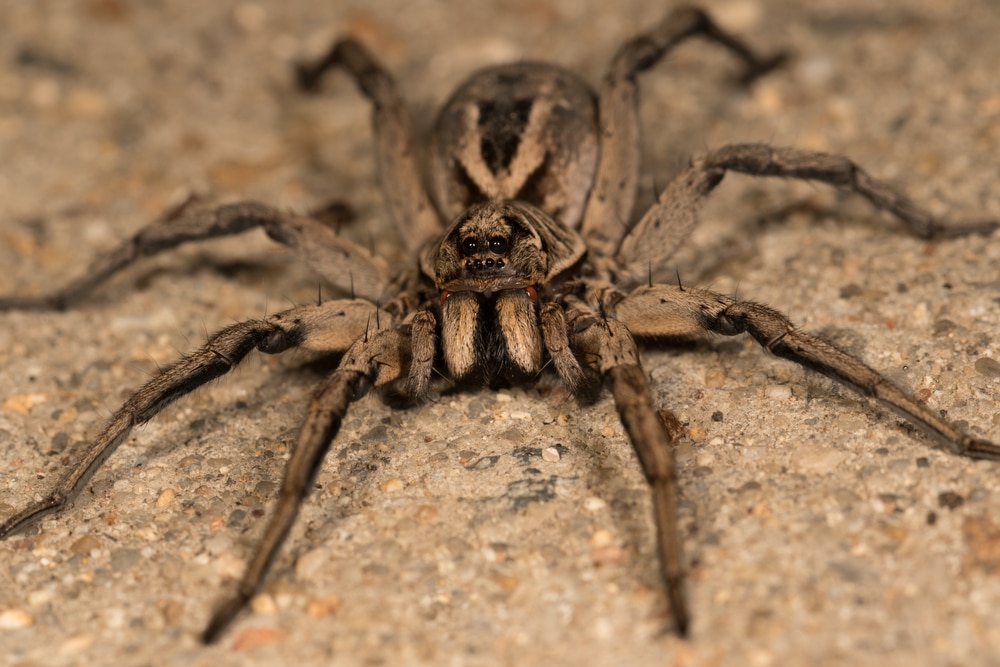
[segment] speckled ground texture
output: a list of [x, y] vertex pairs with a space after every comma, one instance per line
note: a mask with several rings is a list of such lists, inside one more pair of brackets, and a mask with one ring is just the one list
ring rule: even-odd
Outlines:
[[[395, 411], [373, 395], [354, 405], [262, 594], [217, 645], [205, 648], [196, 639], [211, 609], [230, 592], [263, 525], [310, 390], [330, 367], [305, 354], [252, 358], [239, 370], [169, 409], [126, 441], [71, 508], [0, 544], [0, 663], [7, 665], [836, 665], [1000, 665], [1000, 464], [955, 458], [887, 412], [738, 338], [643, 352], [658, 404], [673, 409], [689, 432], [677, 450], [693, 629], [687, 642], [672, 636], [658, 577], [647, 490], [609, 398], [581, 409], [549, 378], [535, 387], [445, 395], [422, 407]], [[337, 34], [357, 34], [394, 70], [422, 129], [449, 90], [476, 66], [522, 58], [553, 59], [597, 82], [616, 45], [666, 14], [665, 3], [527, 0], [472, 3], [287, 1], [279, 3], [2, 0], [0, 62], [0, 292], [34, 292], [78, 274], [88, 261], [193, 191], [213, 201], [256, 199], [301, 210], [343, 198], [358, 212], [344, 233], [400, 259], [374, 179], [367, 105], [344, 76], [331, 76], [315, 98], [297, 94], [288, 75], [293, 59], [319, 54]], [[748, 91], [735, 85], [732, 59], [703, 43], [688, 44], [641, 79], [645, 130], [642, 204], [692, 155], [732, 141], [764, 141], [846, 153], [942, 215], [1000, 218], [1000, 14], [992, 1], [733, 0], [707, 3], [721, 22], [763, 50], [788, 48], [794, 59]], [[702, 225], [675, 262], [683, 280], [769, 303], [854, 352], [975, 434], [1000, 439], [1000, 235], [926, 242], [863, 203], [820, 186], [730, 177], [704, 211]], [[218, 327], [316, 298], [317, 280], [282, 249], [254, 234], [184, 248], [136, 265], [69, 312], [0, 314], [0, 516], [43, 494], [128, 392]]]

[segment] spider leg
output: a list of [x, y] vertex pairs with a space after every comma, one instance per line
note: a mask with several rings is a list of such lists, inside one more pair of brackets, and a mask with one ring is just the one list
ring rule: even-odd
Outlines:
[[238, 234], [256, 227], [263, 227], [270, 237], [294, 250], [319, 274], [344, 291], [353, 290], [355, 294], [377, 301], [383, 297], [389, 286], [389, 270], [385, 261], [337, 234], [328, 225], [313, 219], [254, 202], [243, 202], [212, 208], [184, 206], [156, 220], [111, 251], [97, 258], [83, 275], [51, 293], [38, 296], [0, 296], [0, 310], [26, 310], [63, 309], [87, 294], [111, 276], [143, 257], [155, 255], [190, 241], [196, 241]]
[[571, 393], [586, 400], [600, 384], [595, 377], [581, 366], [572, 349], [569, 338], [565, 313], [562, 307], [554, 302], [547, 302], [540, 308], [539, 317], [544, 345], [558, 374]]
[[363, 93], [373, 104], [372, 120], [375, 143], [375, 153], [382, 190], [396, 227], [411, 254], [415, 253], [428, 241], [442, 232], [441, 223], [422, 183], [417, 157], [416, 142], [409, 112], [392, 76], [360, 43], [352, 39], [343, 39], [335, 43], [324, 57], [313, 63], [297, 65], [299, 86], [308, 91], [316, 90], [323, 75], [333, 67], [342, 67], [354, 80]]
[[305, 421], [299, 433], [296, 444], [287, 465], [275, 511], [238, 586], [236, 594], [216, 610], [201, 637], [205, 643], [212, 643], [246, 605], [260, 586], [277, 552], [294, 522], [301, 504], [332, 441], [340, 427], [348, 406], [371, 386], [380, 386], [404, 377], [410, 360], [410, 337], [396, 329], [389, 329], [361, 338], [348, 350], [337, 369], [323, 382], [310, 403]]
[[786, 316], [771, 308], [754, 302], [737, 300], [709, 291], [665, 285], [639, 288], [616, 304], [606, 306], [635, 336], [647, 338], [687, 337], [710, 332], [729, 336], [748, 333], [770, 352], [839, 381], [864, 395], [875, 399], [898, 412], [942, 441], [957, 453], [972, 458], [1000, 459], [1000, 445], [970, 436], [946, 421], [861, 361], [826, 342], [796, 328]]
[[[81, 459], [65, 472], [51, 492], [42, 500], [31, 504], [0, 522], [0, 539], [71, 502], [105, 461], [137, 426], [147, 422], [172, 402], [232, 370], [254, 349], [269, 353], [278, 353], [294, 347], [326, 351], [341, 351], [348, 348], [354, 339], [365, 334], [368, 319], [374, 310], [373, 304], [360, 300], [327, 302], [319, 306], [307, 306], [277, 313], [264, 320], [251, 320], [231, 325], [210, 336], [200, 348], [167, 368], [137, 391], [116, 411], [100, 433], [86, 449]], [[384, 322], [391, 323], [391, 316], [383, 314]]]
[[677, 433], [669, 434], [654, 407], [646, 376], [640, 364], [636, 343], [623, 322], [593, 314], [583, 314], [578, 310], [570, 315], [573, 345], [584, 357], [589, 359], [609, 384], [622, 423], [636, 452], [652, 492], [661, 570], [678, 635], [686, 636], [689, 628], [689, 612], [683, 585], [684, 573], [682, 546], [677, 520], [677, 483], [673, 449]]
[[424, 400], [427, 396], [437, 350], [436, 332], [437, 328], [437, 319], [430, 310], [422, 310], [415, 314], [411, 322], [411, 331], [412, 359], [405, 388], [406, 395], [416, 400]]
[[746, 68], [743, 82], [748, 82], [780, 65], [787, 57], [782, 53], [763, 59], [741, 41], [723, 30], [702, 10], [692, 7], [681, 7], [674, 10], [654, 29], [638, 36], [623, 45], [614, 57], [599, 92], [599, 120], [601, 128], [601, 153], [595, 182], [588, 201], [581, 231], [589, 246], [604, 255], [613, 255], [626, 231], [631, 218], [638, 184], [640, 152], [640, 130], [638, 116], [636, 75], [654, 65], [675, 47], [692, 37], [701, 36], [724, 47], [742, 61]]
[[962, 221], [957, 222], [938, 219], [884, 182], [874, 178], [847, 157], [788, 147], [774, 147], [764, 144], [733, 144], [713, 151], [679, 174], [660, 195], [657, 202], [624, 238], [615, 257], [625, 268], [624, 283], [635, 285], [645, 281], [651, 266], [655, 272], [667, 260], [687, 237], [697, 221], [697, 206], [721, 181], [728, 170], [755, 176], [778, 177], [820, 181], [863, 196], [877, 208], [886, 210], [902, 221], [913, 234], [927, 238], [989, 233], [1000, 228], [1000, 220]]

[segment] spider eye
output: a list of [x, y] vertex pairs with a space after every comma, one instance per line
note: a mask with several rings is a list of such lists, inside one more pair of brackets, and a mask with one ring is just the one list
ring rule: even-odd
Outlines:
[[468, 237], [460, 242], [460, 248], [463, 255], [468, 256], [475, 254], [477, 250], [478, 246], [477, 240], [473, 237]]
[[507, 239], [503, 237], [494, 237], [489, 240], [489, 247], [492, 252], [496, 254], [503, 254], [509, 249], [509, 243]]

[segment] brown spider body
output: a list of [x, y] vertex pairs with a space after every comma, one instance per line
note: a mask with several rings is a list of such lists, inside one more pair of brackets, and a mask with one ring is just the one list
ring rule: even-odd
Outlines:
[[261, 586], [351, 402], [372, 386], [393, 386], [415, 400], [428, 396], [435, 371], [453, 381], [497, 385], [532, 381], [549, 363], [571, 392], [585, 399], [603, 382], [609, 389], [652, 491], [663, 579], [678, 633], [689, 632], [681, 539], [676, 522], [677, 490], [671, 446], [679, 434], [654, 406], [635, 340], [748, 333], [769, 351], [831, 377], [894, 408], [963, 456], [1000, 458], [998, 445], [967, 435], [852, 356], [794, 326], [786, 316], [766, 306], [684, 286], [651, 284], [696, 223], [696, 208], [730, 170], [753, 175], [816, 180], [847, 189], [895, 215], [915, 233], [927, 236], [991, 232], [1000, 222], [943, 223], [844, 157], [810, 151], [753, 144], [724, 146], [692, 162], [660, 194], [653, 206], [633, 223], [639, 149], [636, 76], [690, 36], [702, 36], [723, 45], [746, 64], [749, 78], [770, 70], [781, 58], [761, 59], [696, 9], [679, 9], [656, 27], [619, 48], [597, 92], [562, 68], [526, 63], [484, 70], [463, 84], [439, 113], [430, 152], [430, 188], [423, 188], [408, 113], [390, 75], [356, 41], [340, 41], [317, 65], [299, 69], [300, 83], [313, 89], [327, 68], [344, 68], [372, 102], [377, 162], [390, 214], [415, 263], [398, 270], [315, 219], [248, 202], [210, 209], [184, 207], [147, 227], [114, 252], [98, 260], [83, 277], [49, 296], [0, 298], [0, 309], [63, 307], [132, 261], [187, 241], [234, 234], [257, 226], [298, 253], [316, 272], [353, 297], [300, 307], [226, 327], [132, 395], [49, 494], [0, 522], [0, 538], [69, 502], [128, 434], [174, 400], [236, 367], [252, 350], [274, 354], [298, 347], [343, 355], [313, 397], [286, 470], [277, 506], [234, 596], [216, 612], [203, 637], [213, 642]]

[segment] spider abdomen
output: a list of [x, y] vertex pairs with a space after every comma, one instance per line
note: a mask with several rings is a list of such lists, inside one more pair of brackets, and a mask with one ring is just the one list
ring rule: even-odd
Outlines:
[[490, 200], [517, 199], [535, 204], [564, 226], [578, 228], [597, 167], [599, 136], [595, 94], [581, 78], [562, 68], [548, 64], [523, 62], [480, 70], [462, 84], [440, 112], [434, 130], [431, 155], [432, 192], [445, 218], [452, 218], [476, 203]]

